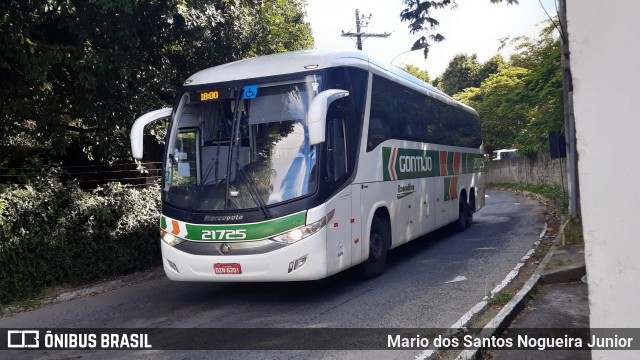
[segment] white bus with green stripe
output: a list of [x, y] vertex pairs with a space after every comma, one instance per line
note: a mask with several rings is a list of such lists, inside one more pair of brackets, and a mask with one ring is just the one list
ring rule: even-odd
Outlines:
[[210, 68], [194, 74], [185, 81], [175, 107], [153, 111], [138, 118], [131, 131], [133, 158], [142, 158], [144, 126], [157, 120], [170, 118], [166, 140], [162, 184], [161, 247], [165, 273], [172, 280], [228, 282], [253, 281], [295, 281], [321, 279], [357, 265], [367, 278], [383, 273], [387, 251], [449, 224], [462, 231], [470, 225], [472, 216], [484, 203], [480, 125], [476, 112], [429, 85], [396, 68], [373, 59], [361, 52], [302, 51], [252, 58]]

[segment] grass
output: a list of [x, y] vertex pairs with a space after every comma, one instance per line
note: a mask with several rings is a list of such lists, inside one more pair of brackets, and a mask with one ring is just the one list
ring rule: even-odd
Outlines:
[[490, 298], [489, 298], [487, 303], [491, 306], [497, 306], [501, 307], [507, 304], [515, 295], [515, 293], [508, 291], [504, 291], [504, 290], [495, 294]]
[[563, 245], [569, 245], [584, 244], [583, 231], [581, 221], [578, 219], [571, 219], [567, 224], [564, 229], [563, 236]]
[[26, 311], [40, 307], [47, 299], [46, 295], [44, 291], [40, 291], [31, 295], [31, 297], [15, 301], [10, 304], [0, 304], [0, 317], [5, 315], [14, 313], [19, 312]]
[[536, 300], [540, 295], [541, 291], [541, 287], [540, 286], [536, 286], [532, 289], [533, 290], [529, 292], [528, 297], [531, 300]]
[[569, 198], [568, 193], [557, 186], [542, 184], [526, 184], [506, 183], [504, 184], [496, 184], [495, 187], [499, 189], [510, 190], [525, 191], [542, 196], [548, 199], [555, 208], [563, 214], [567, 211], [569, 203]]

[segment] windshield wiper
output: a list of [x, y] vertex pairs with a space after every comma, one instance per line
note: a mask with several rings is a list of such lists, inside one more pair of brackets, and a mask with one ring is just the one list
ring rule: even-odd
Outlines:
[[215, 169], [214, 178], [211, 180], [205, 182], [203, 180], [202, 185], [207, 185], [211, 183], [219, 181], [218, 176], [218, 168], [219, 160], [220, 148], [222, 145], [222, 141], [219, 141], [216, 150], [216, 155], [213, 161], [210, 161], [206, 170], [205, 171], [203, 178], [204, 180], [209, 179], [208, 178], [212, 170]]
[[237, 171], [244, 179], [250, 194], [252, 198], [258, 206], [259, 209], [266, 218], [271, 218], [272, 216], [267, 207], [266, 204], [260, 195], [258, 190], [253, 180], [240, 165], [236, 159], [233, 159], [237, 166]]

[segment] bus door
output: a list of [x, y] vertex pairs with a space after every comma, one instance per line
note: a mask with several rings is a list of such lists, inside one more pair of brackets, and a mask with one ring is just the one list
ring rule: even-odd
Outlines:
[[[329, 214], [327, 224], [327, 270], [330, 275], [351, 266], [351, 255], [352, 201], [352, 195], [351, 186], [346, 186], [326, 204]], [[341, 119], [330, 116], [327, 125], [326, 147], [327, 151], [326, 167], [323, 172], [327, 175], [323, 180], [328, 187], [343, 182], [348, 175], [347, 169], [346, 138], [346, 123]]]
[[409, 180], [400, 180], [396, 181], [397, 189], [396, 200], [397, 198], [397, 213], [395, 225], [398, 244], [404, 243], [414, 238], [420, 232], [420, 222], [419, 213], [420, 209], [419, 202], [422, 192], [419, 179], [413, 179]]
[[363, 252], [363, 226], [366, 226], [367, 219], [364, 217], [363, 206], [361, 202], [362, 184], [356, 184], [351, 186], [351, 205], [352, 213], [350, 223], [351, 221], [351, 240], [350, 244], [351, 250], [351, 258], [352, 264], [358, 264], [365, 255]]
[[436, 227], [441, 227], [449, 223], [450, 212], [451, 206], [451, 201], [449, 192], [447, 187], [445, 190], [445, 183], [449, 183], [450, 179], [449, 177], [448, 180], [444, 177], [437, 177], [436, 190], [434, 195], [435, 199], [435, 207]]
[[436, 187], [437, 181], [436, 177], [421, 178], [419, 196], [416, 200], [419, 202], [417, 211], [416, 212], [416, 217], [419, 223], [417, 231], [419, 231], [421, 235], [434, 230], [436, 226], [435, 205], [435, 194], [434, 190]]

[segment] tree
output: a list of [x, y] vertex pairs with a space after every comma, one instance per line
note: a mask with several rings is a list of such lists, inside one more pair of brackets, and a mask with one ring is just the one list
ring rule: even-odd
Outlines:
[[[400, 14], [401, 20], [409, 22], [409, 29], [411, 34], [422, 33], [428, 34], [430, 32], [434, 32], [439, 23], [436, 19], [432, 17], [430, 11], [436, 9], [442, 9], [448, 7], [457, 7], [456, 0], [403, 0], [406, 7]], [[428, 38], [438, 43], [446, 38], [441, 34], [436, 32], [427, 36], [424, 35], [417, 39], [413, 46], [414, 49], [423, 48], [425, 58], [427, 58], [430, 46]], [[506, 0], [508, 4], [518, 4], [518, 0]], [[491, 3], [501, 3], [505, 0], [490, 0]]]
[[480, 66], [476, 54], [469, 55], [467, 54], [457, 54], [449, 63], [447, 67], [440, 77], [438, 87], [448, 94], [455, 94], [469, 87], [476, 87], [480, 85], [477, 81], [477, 76]]
[[427, 83], [431, 82], [428, 72], [426, 70], [422, 70], [416, 66], [409, 64], [407, 64], [401, 68], [403, 70], [417, 78]]
[[446, 93], [451, 94], [455, 94], [469, 87], [479, 87], [483, 81], [491, 75], [498, 72], [505, 64], [503, 59], [499, 54], [493, 57], [485, 63], [480, 64], [476, 54], [457, 54], [449, 63], [446, 69], [437, 80], [437, 86]]
[[188, 75], [204, 68], [250, 56], [312, 47], [309, 25], [303, 21], [302, 1], [262, 0], [135, 0], [119, 1], [97, 0], [8, 0], [0, 3], [0, 9], [4, 15], [0, 27], [0, 77], [4, 85], [0, 90], [0, 120], [3, 154], [13, 155], [16, 149], [59, 154], [63, 154], [73, 145], [82, 148], [89, 158], [111, 161], [128, 158], [128, 131], [134, 119], [144, 112], [172, 104], [177, 89]]
[[304, 14], [301, 10], [307, 3], [302, 0], [271, 0], [273, 1], [261, 2], [255, 17], [251, 22], [251, 28], [248, 35], [250, 49], [247, 55], [261, 55], [284, 52], [293, 50], [313, 48], [313, 38], [311, 34], [311, 29], [308, 23], [304, 22]]
[[500, 72], [491, 75], [483, 82], [479, 88], [468, 88], [454, 96], [454, 98], [473, 107], [478, 111], [481, 120], [485, 149], [488, 153], [498, 149], [512, 147], [518, 134], [526, 127], [529, 121], [529, 108], [522, 98], [524, 86], [524, 79], [530, 74], [529, 70], [518, 67], [505, 67]]
[[548, 133], [552, 131], [559, 131], [563, 128], [564, 114], [561, 63], [561, 46], [560, 41], [554, 34], [553, 24], [543, 29], [538, 39], [522, 38], [519, 47], [521, 52], [513, 56], [510, 62], [528, 68], [531, 72], [524, 81], [524, 86], [522, 100], [530, 109], [529, 115], [530, 121], [517, 137], [516, 143], [521, 153], [531, 155], [541, 151], [548, 151]]
[[479, 87], [469, 88], [453, 96], [474, 107], [480, 114], [483, 127], [486, 150], [515, 147], [524, 155], [532, 155], [542, 151], [548, 151], [548, 132], [561, 130], [563, 122], [562, 77], [560, 62], [560, 41], [554, 34], [552, 26], [546, 26], [537, 39], [522, 37], [516, 39], [518, 53], [512, 56], [508, 64], [497, 65], [501, 72], [489, 76]]
[[506, 65], [504, 60], [500, 54], [494, 56], [479, 67], [476, 76], [475, 82], [476, 86], [480, 86], [480, 84], [492, 74], [498, 73], [502, 68]]

